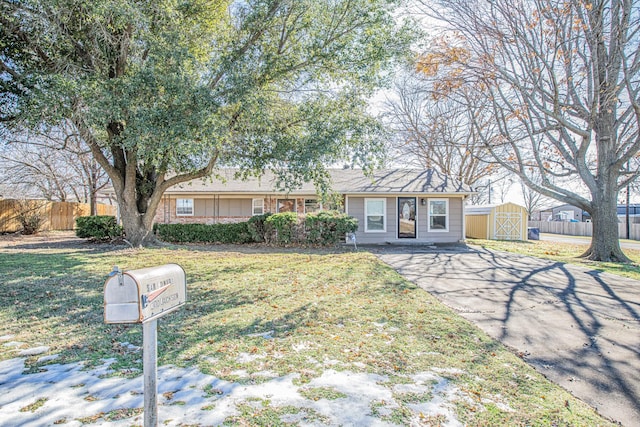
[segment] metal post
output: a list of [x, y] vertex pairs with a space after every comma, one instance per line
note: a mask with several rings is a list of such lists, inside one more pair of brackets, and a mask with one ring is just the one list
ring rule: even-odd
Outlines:
[[144, 387], [144, 427], [157, 427], [158, 422], [157, 411], [157, 320], [155, 319], [143, 323], [143, 365]]

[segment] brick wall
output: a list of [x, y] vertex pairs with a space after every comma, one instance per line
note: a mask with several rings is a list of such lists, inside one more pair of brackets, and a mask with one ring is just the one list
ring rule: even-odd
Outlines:
[[[249, 216], [182, 216], [176, 216], [176, 200], [178, 197], [165, 197], [158, 208], [154, 220], [155, 223], [181, 223], [185, 224], [192, 223], [212, 224], [217, 223], [230, 223], [246, 221], [251, 217]], [[269, 196], [264, 198], [264, 212], [277, 213], [278, 199], [286, 199], [286, 197]], [[304, 213], [305, 205], [304, 206], [305, 197], [299, 197], [295, 198], [289, 198], [289, 200], [295, 200], [295, 208], [297, 213]]]

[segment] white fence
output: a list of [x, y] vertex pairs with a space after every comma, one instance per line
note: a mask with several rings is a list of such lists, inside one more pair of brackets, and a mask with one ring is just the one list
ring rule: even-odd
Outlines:
[[[543, 233], [549, 233], [580, 236], [592, 236], [592, 223], [555, 221], [529, 221], [527, 226], [538, 228]], [[630, 234], [629, 238], [633, 240], [640, 240], [640, 224], [630, 224]], [[626, 228], [626, 224], [622, 223], [618, 223], [618, 237], [622, 239], [627, 239]]]

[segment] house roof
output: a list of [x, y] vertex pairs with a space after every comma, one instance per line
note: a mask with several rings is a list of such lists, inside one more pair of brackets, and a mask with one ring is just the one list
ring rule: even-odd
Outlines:
[[[474, 192], [470, 187], [434, 170], [388, 169], [375, 171], [372, 176], [366, 176], [360, 169], [330, 169], [331, 188], [335, 191], [344, 194], [395, 194], [399, 193], [434, 194], [470, 194]], [[217, 174], [221, 179], [216, 177], [199, 179], [186, 183], [178, 184], [165, 192], [168, 194], [203, 193], [283, 193], [277, 186], [277, 176], [268, 170], [262, 177], [250, 177], [245, 180], [234, 178], [238, 170], [232, 169], [217, 170]], [[312, 183], [308, 182], [298, 188], [288, 191], [289, 194], [316, 194], [316, 189]]]

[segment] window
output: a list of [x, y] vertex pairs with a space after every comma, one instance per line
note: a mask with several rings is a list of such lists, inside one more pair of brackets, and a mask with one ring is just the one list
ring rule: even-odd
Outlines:
[[264, 212], [264, 199], [252, 199], [252, 215], [262, 215]]
[[305, 213], [314, 213], [320, 211], [322, 208], [321, 204], [319, 203], [317, 199], [305, 199], [304, 204], [305, 202]]
[[429, 199], [428, 220], [428, 230], [438, 232], [448, 232], [448, 199]]
[[176, 199], [176, 216], [193, 216], [194, 212], [194, 203], [193, 199]]
[[278, 199], [277, 202], [277, 207], [278, 207], [277, 211], [278, 213], [285, 212], [295, 212], [295, 200], [291, 199]]
[[365, 199], [365, 232], [386, 232], [386, 199]]

